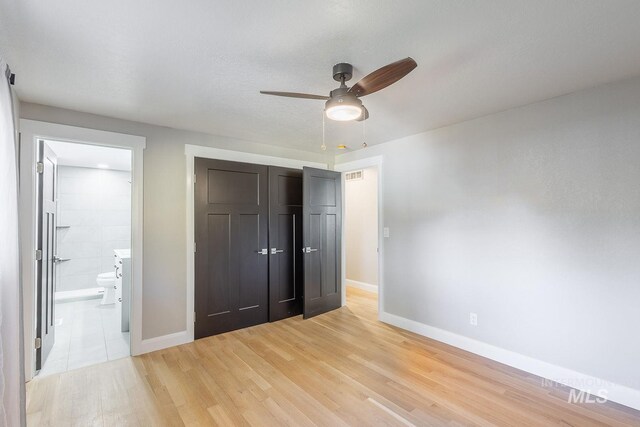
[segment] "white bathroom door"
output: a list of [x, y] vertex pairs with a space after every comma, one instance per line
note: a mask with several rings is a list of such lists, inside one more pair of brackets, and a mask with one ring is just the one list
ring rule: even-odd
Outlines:
[[36, 370], [40, 370], [44, 364], [54, 343], [55, 337], [55, 313], [56, 267], [59, 259], [56, 255], [57, 193], [57, 157], [51, 148], [43, 141], [39, 141], [38, 147], [39, 159], [36, 169], [38, 186], [38, 251], [36, 256], [37, 262], [37, 303], [36, 346]]

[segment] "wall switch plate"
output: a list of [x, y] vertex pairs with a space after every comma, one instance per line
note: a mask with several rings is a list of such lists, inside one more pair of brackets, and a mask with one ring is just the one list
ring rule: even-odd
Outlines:
[[469, 321], [470, 325], [475, 326], [479, 325], [478, 324], [478, 318], [476, 313], [471, 312], [470, 314]]
[[386, 239], [387, 238], [390, 236], [389, 228], [388, 227], [384, 227], [383, 230], [383, 235]]

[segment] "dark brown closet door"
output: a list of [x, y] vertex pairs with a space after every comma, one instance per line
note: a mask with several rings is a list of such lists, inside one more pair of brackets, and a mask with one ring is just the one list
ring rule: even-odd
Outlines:
[[195, 238], [196, 242], [195, 265], [195, 339], [267, 322], [268, 314], [268, 167], [227, 161], [195, 158]]
[[303, 307], [305, 319], [341, 307], [341, 231], [342, 227], [341, 208], [341, 174], [337, 172], [304, 167], [303, 172], [303, 235], [304, 257], [304, 302]]
[[269, 241], [270, 245], [269, 266], [269, 303], [269, 320], [273, 322], [302, 313], [303, 258], [302, 247], [302, 171], [277, 167], [269, 167], [269, 178], [270, 182], [269, 193]]

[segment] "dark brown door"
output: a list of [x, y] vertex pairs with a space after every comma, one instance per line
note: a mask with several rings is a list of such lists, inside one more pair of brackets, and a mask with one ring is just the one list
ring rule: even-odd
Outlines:
[[56, 230], [57, 164], [57, 159], [55, 154], [45, 142], [40, 140], [38, 144], [39, 160], [37, 165], [38, 181], [38, 205], [39, 215], [38, 238], [37, 287], [36, 358], [36, 369], [40, 370], [44, 364], [53, 346], [55, 338], [55, 322], [56, 258]]
[[196, 181], [195, 186], [195, 238], [196, 242], [195, 265], [195, 339], [267, 322], [268, 318], [268, 166], [263, 166], [209, 159], [195, 158]]
[[269, 320], [273, 322], [302, 313], [303, 260], [302, 245], [302, 171], [277, 167], [269, 167], [269, 178], [270, 182], [269, 193], [269, 242], [270, 246], [269, 265]]
[[304, 273], [304, 319], [341, 307], [341, 239], [342, 220], [341, 197], [341, 174], [337, 172], [304, 167], [303, 172], [303, 229]]

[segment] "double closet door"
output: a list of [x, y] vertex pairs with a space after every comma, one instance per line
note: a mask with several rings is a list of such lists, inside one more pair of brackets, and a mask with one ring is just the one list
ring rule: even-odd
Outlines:
[[308, 317], [341, 307], [340, 266], [341, 204], [340, 173], [308, 168], [302, 171], [277, 167], [208, 159], [195, 158], [195, 237], [196, 241], [195, 266], [195, 339], [302, 314]]

